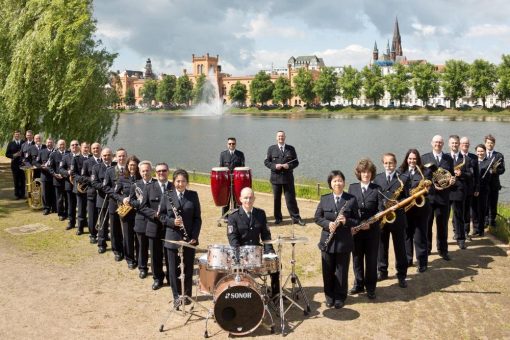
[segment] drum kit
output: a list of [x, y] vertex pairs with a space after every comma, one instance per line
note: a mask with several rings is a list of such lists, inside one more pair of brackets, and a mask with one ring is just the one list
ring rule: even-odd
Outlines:
[[246, 187], [252, 187], [252, 180], [251, 169], [248, 167], [236, 167], [232, 172], [226, 167], [213, 167], [210, 175], [211, 191], [215, 205], [219, 207], [229, 206], [229, 210], [218, 220], [218, 226], [220, 227], [222, 222], [233, 210], [235, 206], [235, 202], [239, 205], [241, 205], [239, 198], [242, 189]]
[[[193, 316], [204, 317], [194, 311], [196, 305], [207, 312], [204, 337], [209, 337], [208, 328], [208, 321], [212, 316], [222, 330], [237, 336], [249, 334], [258, 328], [266, 315], [270, 320], [271, 334], [275, 331], [274, 321], [269, 309], [269, 303], [276, 309], [281, 321], [282, 336], [285, 329], [285, 315], [292, 306], [296, 306], [308, 315], [310, 308], [308, 300], [295, 271], [295, 255], [294, 248], [297, 243], [304, 243], [309, 240], [304, 237], [295, 237], [281, 237], [265, 243], [278, 245], [278, 254], [263, 254], [263, 247], [258, 245], [243, 246], [235, 248], [228, 245], [214, 244], [208, 246], [207, 251], [182, 241], [176, 241], [164, 240], [179, 246], [181, 273], [180, 277], [182, 290], [184, 292], [184, 280], [183, 247], [191, 247], [198, 253], [204, 253], [198, 259], [198, 280], [196, 280], [196, 292], [194, 298], [183, 294], [173, 302], [173, 308], [159, 329], [162, 333], [165, 324], [171, 314], [180, 310], [183, 316], [189, 315], [184, 324]], [[291, 272], [282, 286], [282, 277], [281, 262], [282, 248], [284, 244], [292, 244]], [[272, 299], [268, 296], [267, 276], [278, 273], [280, 279], [280, 293], [275, 295]], [[198, 302], [198, 292], [202, 295], [212, 296], [213, 307], [209, 309]], [[297, 303], [299, 293], [303, 298], [306, 304], [305, 309]], [[284, 308], [285, 298], [291, 304]], [[287, 282], [291, 282], [291, 287], [286, 289]], [[192, 305], [186, 310], [186, 304]]]

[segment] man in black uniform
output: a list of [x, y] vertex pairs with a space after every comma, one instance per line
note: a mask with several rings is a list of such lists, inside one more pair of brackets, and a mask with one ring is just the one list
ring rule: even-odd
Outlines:
[[500, 177], [505, 171], [505, 167], [504, 158], [503, 154], [494, 150], [495, 145], [496, 141], [495, 137], [489, 134], [490, 135], [485, 136], [484, 140], [487, 151], [487, 158], [490, 163], [489, 170], [491, 174], [490, 179], [489, 185], [488, 208], [487, 217], [488, 221], [488, 225], [495, 227], [496, 225], [497, 208], [499, 196], [499, 191], [501, 190]]
[[467, 185], [466, 183], [468, 168], [470, 164], [470, 160], [465, 158], [459, 150], [460, 142], [459, 136], [455, 135], [451, 135], [449, 138], [449, 146], [452, 158], [454, 162], [454, 172], [456, 179], [455, 183], [451, 187], [449, 197], [450, 202], [448, 215], [450, 215], [450, 210], [453, 210], [453, 216], [452, 223], [454, 231], [454, 237], [460, 249], [466, 249], [465, 241], [466, 237], [464, 219], [464, 206], [466, 198]]
[[36, 134], [34, 137], [34, 145], [31, 146], [28, 151], [29, 155], [29, 158], [32, 166], [36, 167], [38, 169], [34, 169], [34, 178], [40, 178], [41, 176], [41, 171], [37, 165], [37, 160], [39, 153], [41, 150], [46, 148], [46, 144], [42, 144], [42, 140], [40, 135]]
[[[236, 248], [247, 245], [261, 245], [261, 241], [271, 241], [271, 234], [267, 222], [266, 215], [264, 210], [253, 207], [255, 199], [254, 191], [251, 188], [247, 187], [241, 190], [240, 199], [242, 206], [229, 215], [228, 220], [227, 234], [230, 245]], [[279, 272], [271, 274], [271, 295], [276, 296], [279, 291]], [[264, 244], [264, 253], [275, 253], [272, 244]]]
[[[220, 160], [219, 167], [225, 167], [229, 168], [230, 176], [232, 176], [232, 173], [235, 167], [245, 167], [245, 158], [243, 152], [236, 149], [236, 137], [229, 137], [227, 144], [227, 150], [221, 152], [220, 156]], [[222, 208], [222, 216], [225, 216], [229, 209], [228, 205]], [[237, 208], [237, 203], [235, 198], [233, 198], [234, 208]], [[235, 195], [232, 192], [231, 195]]]
[[282, 189], [284, 193], [286, 204], [293, 222], [302, 226], [306, 225], [299, 215], [299, 209], [297, 205], [294, 183], [293, 169], [297, 167], [299, 163], [296, 152], [293, 146], [285, 144], [286, 135], [284, 131], [278, 131], [276, 136], [277, 144], [269, 147], [267, 152], [267, 156], [264, 162], [265, 166], [271, 170], [270, 180], [274, 197], [274, 210], [275, 224], [279, 224], [282, 222], [281, 201]]
[[60, 221], [66, 220], [67, 216], [67, 206], [68, 204], [64, 189], [65, 189], [65, 180], [60, 173], [60, 165], [64, 157], [68, 152], [66, 149], [66, 145], [65, 141], [61, 139], [57, 143], [57, 150], [50, 154], [49, 163], [48, 169], [53, 178], [53, 185], [55, 189], [57, 212]]
[[468, 163], [468, 170], [465, 174], [466, 178], [466, 197], [464, 207], [464, 223], [466, 238], [469, 238], [471, 219], [475, 214], [473, 210], [474, 208], [474, 198], [478, 197], [480, 189], [479, 178], [478, 157], [473, 153], [469, 153], [470, 144], [470, 140], [466, 137], [461, 137], [460, 142], [460, 150], [463, 156], [463, 157], [467, 157], [465, 162]]
[[[441, 187], [434, 183], [429, 190], [428, 196], [430, 200], [431, 208], [431, 212], [429, 216], [428, 227], [428, 250], [430, 255], [432, 248], [432, 228], [435, 217], [437, 232], [436, 239], [437, 243], [437, 247], [439, 254], [444, 260], [449, 261], [450, 257], [448, 253], [448, 221], [449, 217], [448, 212], [450, 187]], [[432, 152], [427, 153], [422, 156], [422, 163], [426, 165], [424, 175], [427, 179], [431, 180], [434, 172], [440, 167], [451, 173], [450, 186], [455, 182], [455, 177], [453, 171], [453, 160], [450, 155], [442, 152], [444, 141], [440, 135], [435, 135], [431, 142]]]
[[61, 175], [64, 179], [64, 186], [67, 199], [67, 214], [69, 222], [65, 230], [69, 230], [76, 227], [76, 210], [77, 200], [74, 187], [74, 176], [78, 173], [75, 167], [75, 158], [79, 156], [80, 146], [78, 140], [72, 140], [70, 144], [71, 152], [64, 156], [61, 162], [60, 161], [59, 171]]
[[51, 212], [56, 212], [57, 210], [56, 206], [55, 191], [53, 184], [53, 178], [48, 168], [50, 164], [50, 156], [54, 151], [54, 142], [52, 138], [48, 138], [46, 141], [46, 148], [41, 149], [38, 154], [36, 158], [36, 167], [41, 169], [42, 199], [43, 205], [43, 215], [47, 215]]
[[78, 176], [77, 181], [83, 182], [87, 189], [86, 197], [87, 201], [87, 224], [89, 231], [89, 235], [90, 243], [94, 244], [97, 243], [97, 234], [96, 225], [100, 208], [96, 207], [96, 190], [91, 184], [91, 179], [93, 167], [97, 164], [102, 163], [101, 152], [101, 145], [98, 143], [91, 144], [92, 156], [83, 162], [83, 164], [80, 175]]
[[32, 163], [32, 155], [30, 151], [31, 147], [35, 144], [32, 130], [27, 130], [25, 134], [25, 135], [26, 140], [25, 141], [22, 145], [21, 149], [23, 166], [30, 166]]
[[80, 148], [80, 154], [74, 157], [74, 162], [73, 166], [74, 170], [74, 174], [73, 192], [76, 196], [77, 210], [77, 220], [78, 228], [76, 232], [77, 236], [83, 234], [83, 230], [87, 223], [87, 192], [80, 192], [78, 189], [81, 184], [78, 181], [82, 173], [83, 165], [92, 155], [90, 155], [90, 148], [88, 142], [82, 142]]
[[11, 158], [11, 171], [13, 176], [14, 188], [14, 192], [16, 199], [21, 199], [25, 197], [25, 178], [24, 171], [19, 168], [22, 164], [22, 157], [21, 148], [24, 141], [21, 139], [21, 135], [20, 131], [16, 130], [13, 135], [13, 139], [7, 146], [6, 153], [6, 157]]

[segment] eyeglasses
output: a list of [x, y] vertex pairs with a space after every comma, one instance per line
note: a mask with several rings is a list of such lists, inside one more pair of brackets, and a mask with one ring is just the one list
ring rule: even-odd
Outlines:
[[166, 169], [164, 170], [156, 170], [156, 173], [160, 173], [167, 172], [169, 171]]

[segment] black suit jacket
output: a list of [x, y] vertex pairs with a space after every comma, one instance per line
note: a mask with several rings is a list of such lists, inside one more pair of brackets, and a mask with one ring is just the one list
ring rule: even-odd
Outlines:
[[227, 235], [230, 246], [237, 247], [248, 245], [263, 245], [265, 253], [270, 252], [274, 252], [274, 247], [270, 244], [262, 244], [261, 241], [267, 241], [271, 240], [271, 235], [269, 227], [267, 225], [267, 220], [265, 212], [266, 211], [253, 207], [250, 219], [242, 208], [237, 209], [233, 213], [229, 215], [228, 220]]
[[473, 193], [479, 191], [479, 175], [478, 162], [478, 158], [475, 154], [471, 153], [467, 153], [468, 158], [466, 160], [467, 164], [467, 170], [465, 174], [466, 194], [469, 195], [473, 195]]
[[92, 179], [93, 167], [97, 164], [101, 164], [102, 162], [100, 158], [96, 161], [95, 157], [92, 156], [87, 159], [83, 161], [80, 173], [75, 180], [84, 182], [88, 184], [87, 189], [87, 200], [95, 200], [97, 194], [95, 189], [92, 184]]
[[131, 186], [129, 195], [130, 199], [130, 204], [134, 207], [137, 212], [135, 218], [135, 223], [134, 230], [135, 232], [145, 234], [146, 232], [146, 227], [148, 218], [141, 213], [140, 214], [141, 205], [143, 201], [143, 195], [146, 186], [153, 182], [152, 178], [146, 185], [143, 179], [140, 179]]
[[27, 141], [24, 142], [21, 147], [22, 159], [22, 165], [28, 166], [32, 165], [32, 154], [30, 151], [31, 147], [36, 144], [35, 143], [33, 140], [31, 142]]
[[[341, 197], [339, 204], [340, 208], [346, 205], [343, 214], [346, 218], [346, 224], [339, 226], [336, 230], [335, 235], [331, 241], [328, 248], [327, 253], [347, 253], [353, 251], [353, 240], [351, 232], [351, 228], [358, 225], [360, 223], [359, 214], [359, 210], [356, 198], [352, 195], [344, 192]], [[331, 193], [322, 196], [315, 212], [315, 222], [322, 228], [319, 246], [325, 242], [329, 235], [329, 223], [336, 220], [338, 213], [334, 200], [334, 195]]]
[[78, 157], [78, 155], [74, 157], [72, 153], [68, 153], [63, 157], [61, 163], [60, 161], [59, 173], [64, 177], [65, 189], [67, 191], [74, 191], [75, 193], [74, 187], [74, 183], [71, 183], [70, 178], [72, 176], [74, 176], [79, 173], [75, 167], [76, 166], [74, 158]]
[[[112, 166], [106, 170], [105, 177], [103, 183], [103, 188], [104, 192], [110, 195], [109, 201], [109, 205], [108, 209], [111, 214], [115, 213], [118, 207], [117, 203], [117, 199], [115, 198], [114, 193], [118, 191], [119, 181], [122, 175], [118, 166]], [[124, 167], [124, 171], [128, 171], [126, 167]]]
[[48, 169], [50, 173], [53, 177], [53, 185], [56, 187], [64, 187], [64, 183], [65, 179], [63, 178], [58, 180], [55, 176], [60, 173], [60, 165], [64, 157], [68, 152], [69, 151], [65, 151], [62, 153], [58, 150], [56, 150], [50, 154], [49, 161], [49, 165]]
[[[296, 152], [293, 146], [285, 144], [284, 152], [283, 155], [278, 145], [273, 145], [268, 148], [267, 154], [266, 158], [264, 162], [265, 166], [271, 170], [270, 181], [273, 184], [289, 184], [294, 182], [293, 169], [297, 167], [299, 163]], [[283, 164], [288, 163], [290, 169], [284, 169], [276, 170], [276, 164]]]
[[35, 166], [41, 169], [41, 180], [45, 182], [52, 182], [53, 178], [49, 170], [50, 162], [50, 156], [54, 151], [54, 149], [50, 150], [46, 148], [44, 148], [39, 151], [37, 158], [36, 156]]
[[451, 201], [461, 201], [465, 200], [467, 193], [467, 189], [468, 184], [466, 182], [468, 178], [467, 172], [469, 172], [470, 160], [468, 159], [465, 160], [465, 157], [459, 152], [456, 162], [452, 156], [454, 166], [461, 166], [460, 171], [461, 169], [461, 175], [456, 177], [456, 182], [451, 186], [450, 191], [450, 195], [449, 197]]
[[489, 191], [491, 179], [492, 175], [489, 170], [489, 166], [490, 162], [489, 159], [485, 158], [485, 159], [479, 162], [478, 161], [479, 175], [479, 188], [480, 192], [487, 192]]
[[[184, 233], [181, 229], [181, 227], [175, 225], [175, 219], [176, 217], [172, 208], [172, 203], [178, 213], [182, 218], [186, 232], [190, 240], [192, 239], [196, 240], [198, 245], [200, 231], [202, 222], [201, 217], [201, 210], [199, 198], [197, 192], [190, 190], [185, 190], [182, 200], [178, 199], [177, 190], [167, 191], [164, 201], [166, 205], [166, 213], [162, 214], [160, 219], [166, 228], [165, 239], [170, 240], [183, 240]], [[179, 246], [165, 241], [164, 248], [177, 249]]]
[[[435, 164], [440, 167], [450, 172], [454, 176], [453, 170], [454, 166], [453, 164], [453, 160], [450, 155], [443, 152], [441, 159], [439, 164], [438, 164], [432, 152], [422, 155], [421, 159], [424, 165], [431, 164]], [[436, 190], [433, 184], [430, 186], [429, 193], [430, 204], [436, 204], [445, 206], [449, 205], [449, 196], [450, 188], [442, 190]], [[425, 167], [424, 174], [427, 179], [432, 180], [432, 176], [433, 172], [431, 167]]]
[[110, 167], [114, 167], [116, 166], [115, 162], [108, 166], [104, 163], [98, 163], [93, 166], [92, 170], [91, 181], [91, 185], [96, 191], [96, 207], [101, 209], [103, 204], [106, 196], [105, 186], [107, 181], [105, 180], [107, 171]]
[[490, 178], [489, 186], [491, 190], [500, 190], [501, 188], [500, 179], [499, 177], [505, 172], [505, 168], [504, 157], [502, 153], [495, 151], [493, 151], [491, 157], [490, 159], [489, 157], [489, 162], [493, 161], [491, 167], [499, 161], [501, 163], [497, 166], [495, 174], [493, 172]]
[[[19, 170], [20, 167], [22, 163], [22, 158], [21, 149], [24, 142], [25, 141], [21, 140], [20, 141], [19, 147], [18, 145], [13, 139], [12, 141], [8, 143], [6, 150], [6, 157], [10, 158], [11, 160], [11, 169], [14, 169]], [[15, 156], [16, 155], [19, 151], [19, 154]]]
[[[417, 170], [412, 175], [409, 169], [402, 173], [402, 175], [408, 178], [407, 182], [405, 183], [405, 187], [406, 197], [411, 196], [411, 190], [415, 188], [419, 185], [423, 178]], [[414, 216], [419, 216], [425, 219], [428, 219], [429, 203], [428, 194], [426, 194], [422, 197], [425, 201], [422, 207], [413, 206], [407, 213], [408, 215], [411, 214]]]
[[36, 144], [35, 144], [31, 146], [28, 151], [30, 156], [31, 165], [38, 167], [37, 166], [37, 159], [41, 150], [46, 149], [46, 145], [43, 144], [39, 145], [39, 149]]
[[[167, 214], [167, 207], [166, 200], [162, 192], [158, 181], [154, 181], [144, 187], [143, 198], [139, 212], [147, 218], [146, 231], [146, 236], [153, 238], [163, 238], [164, 234], [164, 227], [159, 217], [156, 217], [157, 213], [162, 216]], [[166, 192], [174, 189], [172, 182], [167, 182]]]
[[[365, 193], [366, 194], [362, 194], [361, 183], [352, 183], [349, 187], [348, 193], [352, 195], [356, 198], [359, 210], [359, 216], [361, 221], [365, 221], [379, 212], [380, 202], [380, 198], [379, 193], [380, 187], [376, 184], [370, 182]], [[375, 238], [379, 237], [380, 233], [379, 220], [371, 225], [369, 230], [361, 230], [354, 236], [355, 238], [362, 237], [366, 237]]]
[[222, 167], [228, 167], [231, 172], [235, 167], [244, 167], [245, 165], [245, 158], [243, 152], [242, 152], [238, 150], [234, 150], [234, 154], [232, 155], [230, 154], [230, 150], [225, 150], [220, 153], [220, 162], [219, 166]]

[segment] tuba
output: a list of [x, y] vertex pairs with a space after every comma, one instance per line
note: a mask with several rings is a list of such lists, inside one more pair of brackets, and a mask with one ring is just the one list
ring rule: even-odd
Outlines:
[[417, 194], [416, 193], [420, 192], [423, 188], [428, 188], [432, 184], [430, 180], [425, 179], [425, 178], [421, 169], [418, 165], [416, 168], [420, 174], [422, 179], [420, 181], [418, 185], [410, 190], [410, 195], [416, 198], [411, 203], [405, 207], [405, 212], [406, 212], [410, 209], [415, 206], [420, 208], [424, 206], [425, 204], [425, 199], [424, 194], [415, 196]]
[[42, 209], [42, 184], [39, 178], [33, 179], [34, 170], [34, 166], [22, 166], [21, 168], [25, 173], [26, 185], [26, 189], [28, 196], [28, 203], [29, 207], [35, 210], [39, 210]]
[[[388, 198], [385, 204], [385, 209], [387, 210], [394, 206], [398, 204], [398, 199], [404, 189], [404, 184], [400, 178], [397, 172], [395, 172], [395, 175], [400, 183], [400, 187], [396, 189], [394, 193], [392, 194], [391, 198]], [[396, 214], [394, 209], [383, 216], [382, 224], [389, 223], [394, 223], [396, 219]]]

